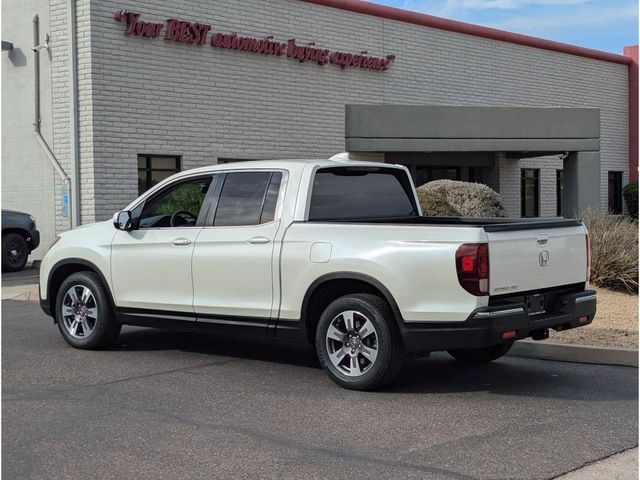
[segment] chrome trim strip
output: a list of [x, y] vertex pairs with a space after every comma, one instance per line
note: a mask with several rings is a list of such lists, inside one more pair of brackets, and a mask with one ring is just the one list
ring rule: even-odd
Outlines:
[[474, 316], [474, 318], [492, 318], [506, 316], [508, 315], [524, 313], [524, 309], [521, 307], [516, 308], [501, 310], [489, 312], [477, 312]]
[[595, 294], [591, 294], [593, 295], [589, 295], [575, 298], [575, 302], [576, 304], [585, 302], [590, 301], [594, 301], [596, 300], [596, 296]]

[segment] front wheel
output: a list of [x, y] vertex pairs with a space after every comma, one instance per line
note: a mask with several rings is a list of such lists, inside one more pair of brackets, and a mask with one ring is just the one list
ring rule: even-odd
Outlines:
[[513, 341], [476, 349], [467, 349], [449, 350], [448, 353], [456, 359], [465, 363], [474, 364], [479, 364], [488, 363], [505, 355], [509, 351], [513, 344]]
[[355, 294], [339, 298], [327, 306], [320, 318], [316, 331], [315, 346], [320, 363], [325, 371], [333, 381], [344, 388], [356, 390], [369, 390], [380, 388], [393, 382], [402, 370], [404, 354], [402, 342], [392, 312], [384, 300], [374, 295], [366, 294]]
[[56, 318], [60, 332], [67, 343], [76, 348], [85, 349], [96, 349], [108, 347], [114, 343], [118, 336], [122, 326], [114, 317], [106, 288], [96, 273], [83, 271], [71, 275], [62, 282], [56, 300]]

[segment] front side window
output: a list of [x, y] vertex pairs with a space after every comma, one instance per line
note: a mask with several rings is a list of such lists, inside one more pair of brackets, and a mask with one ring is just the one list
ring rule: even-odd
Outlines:
[[138, 155], [138, 194], [141, 195], [161, 181], [180, 171], [181, 167], [180, 156]]
[[409, 216], [417, 216], [417, 210], [413, 191], [405, 171], [400, 169], [371, 167], [338, 167], [319, 170], [315, 175], [310, 203], [309, 216], [310, 221], [348, 220], [386, 218]]
[[206, 194], [212, 181], [212, 177], [209, 176], [182, 182], [169, 186], [145, 202], [138, 223], [139, 228], [188, 227], [196, 225]]
[[243, 226], [263, 224], [274, 220], [278, 195], [283, 174], [279, 172], [235, 172], [227, 174], [223, 184], [213, 224], [215, 226]]

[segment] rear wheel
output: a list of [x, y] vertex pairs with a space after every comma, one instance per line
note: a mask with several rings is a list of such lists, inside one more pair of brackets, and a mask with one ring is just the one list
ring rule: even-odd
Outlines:
[[15, 272], [23, 269], [27, 261], [29, 253], [29, 248], [25, 239], [20, 234], [14, 233], [8, 233], [2, 237], [2, 271]]
[[120, 332], [121, 326], [114, 317], [107, 292], [98, 275], [92, 272], [79, 272], [71, 275], [62, 282], [56, 300], [56, 318], [60, 332], [67, 343], [76, 348], [87, 349], [98, 349], [108, 347], [114, 343]]
[[505, 355], [509, 351], [513, 344], [513, 342], [508, 342], [476, 349], [469, 349], [449, 350], [448, 353], [456, 359], [465, 363], [474, 364], [479, 364], [488, 363]]
[[355, 294], [342, 297], [329, 304], [322, 314], [316, 330], [315, 346], [319, 360], [324, 370], [334, 382], [345, 388], [357, 390], [369, 390], [380, 388], [393, 382], [401, 372], [404, 354], [402, 343], [392, 312], [385, 301], [375, 295], [365, 294]]

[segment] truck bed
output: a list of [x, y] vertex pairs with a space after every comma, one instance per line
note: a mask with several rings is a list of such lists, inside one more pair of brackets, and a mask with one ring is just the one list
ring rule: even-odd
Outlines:
[[375, 218], [361, 218], [345, 220], [340, 219], [316, 221], [313, 223], [344, 223], [377, 224], [420, 225], [437, 225], [473, 227], [481, 227], [488, 232], [513, 231], [521, 230], [558, 228], [580, 226], [582, 221], [575, 219], [553, 218], [548, 219], [540, 218], [485, 218], [463, 217], [440, 217], [418, 216], [407, 216], [405, 217]]

